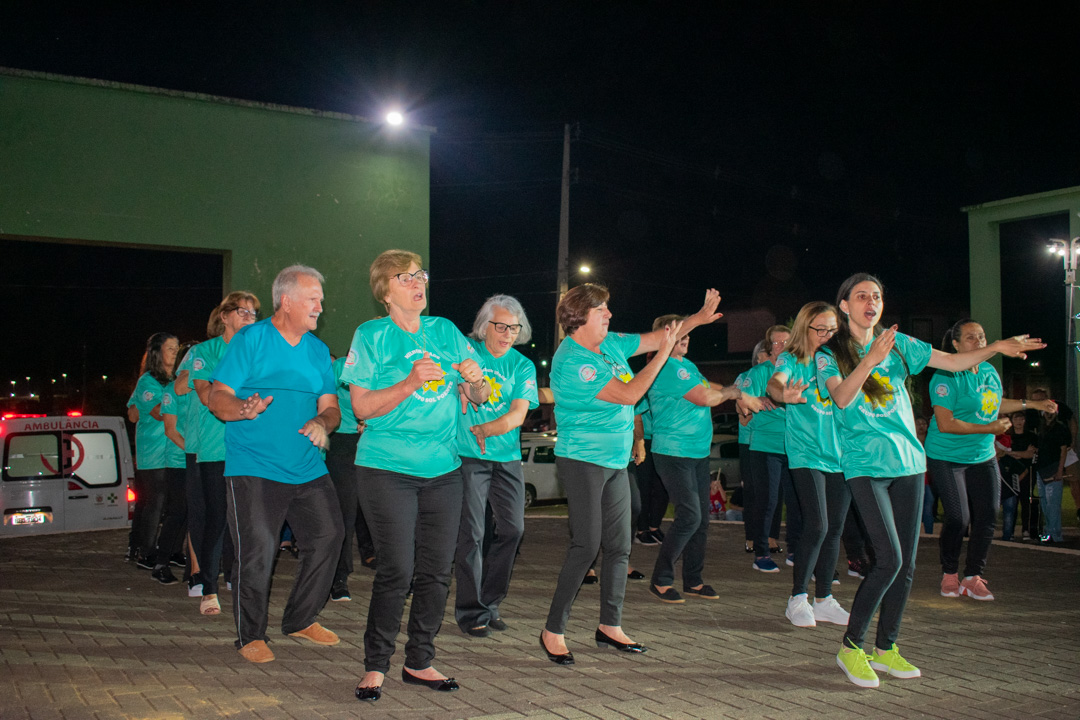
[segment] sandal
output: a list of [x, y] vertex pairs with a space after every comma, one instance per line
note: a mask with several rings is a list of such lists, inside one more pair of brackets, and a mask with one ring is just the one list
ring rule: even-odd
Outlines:
[[220, 614], [221, 608], [216, 595], [212, 594], [208, 595], [202, 596], [200, 603], [200, 613], [205, 616], [211, 616]]

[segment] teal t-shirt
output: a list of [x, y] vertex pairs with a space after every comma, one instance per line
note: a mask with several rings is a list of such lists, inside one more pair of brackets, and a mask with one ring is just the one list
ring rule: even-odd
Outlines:
[[[894, 348], [887, 358], [872, 371], [871, 375], [878, 378], [890, 391], [884, 406], [875, 406], [865, 393], [861, 393], [844, 409], [833, 407], [841, 448], [841, 465], [845, 478], [862, 477], [892, 478], [925, 473], [925, 453], [916, 435], [911, 402], [904, 383], [908, 375], [920, 372], [928, 363], [933, 350], [929, 344], [898, 332]], [[819, 391], [827, 393], [827, 379], [841, 376], [835, 360], [827, 347], [816, 353]], [[869, 344], [861, 350], [864, 356], [869, 348]]]
[[[750, 431], [749, 448], [755, 451], [786, 454], [786, 410], [782, 405], [772, 410], [763, 410], [753, 415], [748, 427]], [[767, 382], [775, 371], [775, 365], [767, 359], [747, 371], [746, 376], [749, 383], [745, 392], [754, 397], [765, 397]]]
[[[225, 434], [227, 425], [204, 406], [204, 412], [199, 413], [199, 442], [197, 456], [197, 462], [217, 462], [226, 460]], [[189, 379], [189, 384], [193, 389], [195, 380], [211, 381], [215, 371], [230, 346], [219, 336], [199, 344], [193, 351], [195, 355]], [[202, 404], [196, 395], [196, 401]]]
[[[748, 392], [750, 387], [749, 369], [737, 376], [733, 384], [741, 392]], [[745, 425], [740, 422], [738, 426], [738, 444], [749, 445], [751, 432], [749, 423]]]
[[273, 398], [266, 410], [251, 420], [225, 422], [225, 476], [253, 476], [288, 484], [303, 484], [325, 475], [327, 471], [320, 449], [299, 431], [306, 422], [317, 416], [319, 399], [325, 395], [337, 396], [328, 347], [310, 332], [304, 334], [296, 346], [290, 346], [269, 318], [243, 328], [233, 337], [224, 356], [214, 371], [211, 380], [232, 388], [238, 398], [243, 399], [257, 393], [263, 398]]
[[163, 389], [163, 385], [149, 373], [144, 373], [138, 380], [133, 397], [135, 405], [139, 412], [139, 419], [136, 425], [136, 469], [157, 469], [167, 467], [167, 444], [172, 444], [165, 435], [163, 422], [154, 418], [151, 413], [152, 408], [161, 404]]
[[798, 361], [792, 353], [784, 352], [779, 356], [775, 368], [774, 376], [783, 383], [790, 379], [808, 384], [802, 395], [806, 403], [787, 405], [785, 445], [790, 468], [806, 468], [833, 473], [841, 472], [840, 445], [833, 416], [834, 405], [826, 392], [821, 392], [818, 387], [817, 370], [811, 358], [804, 363]]
[[[178, 408], [178, 424], [183, 428], [181, 432], [185, 440], [185, 454], [198, 454], [198, 441], [199, 415], [197, 406], [202, 406], [196, 392], [190, 391], [185, 394], [177, 396]], [[195, 350], [197, 346], [192, 346], [184, 357], [177, 370], [177, 376], [183, 371], [188, 371], [187, 384], [191, 388], [191, 372], [193, 365]]]
[[640, 335], [609, 332], [599, 346], [600, 353], [593, 353], [568, 336], [560, 345], [553, 358], [550, 376], [555, 402], [554, 409], [558, 432], [554, 455], [599, 465], [611, 469], [624, 468], [628, 464], [632, 447], [634, 406], [605, 402], [595, 397], [613, 377], [627, 383], [634, 377], [627, 360], [640, 346]]
[[[956, 420], [977, 424], [989, 424], [997, 419], [1002, 397], [1002, 385], [996, 369], [988, 363], [982, 362], [972, 371], [956, 373], [939, 370], [935, 372], [930, 383], [931, 404], [951, 410]], [[925, 445], [926, 455], [931, 458], [970, 465], [995, 459], [994, 434], [954, 434], [941, 431], [935, 417], [931, 417]]]
[[[172, 415], [176, 417], [178, 431], [183, 438], [184, 431], [179, 399], [175, 393], [172, 380], [163, 387], [160, 412], [161, 416]], [[166, 468], [186, 468], [185, 450], [180, 448], [166, 435]]]
[[698, 385], [709, 387], [709, 383], [692, 362], [685, 358], [668, 358], [647, 394], [653, 417], [653, 435], [651, 449], [655, 453], [678, 457], [699, 459], [709, 456], [713, 432], [710, 407], [693, 404], [683, 396]]
[[500, 358], [493, 357], [482, 341], [477, 340], [477, 358], [492, 389], [488, 401], [476, 409], [469, 403], [466, 414], [459, 414], [457, 440], [459, 455], [467, 457], [498, 462], [521, 461], [520, 426], [504, 434], [485, 438], [485, 453], [481, 454], [479, 446], [470, 428], [498, 418], [510, 411], [511, 402], [518, 399], [528, 401], [529, 410], [539, 406], [535, 367], [531, 361], [512, 347]]
[[358, 442], [356, 465], [390, 471], [416, 477], [431, 478], [446, 474], [461, 466], [457, 445], [458, 417], [461, 413], [458, 385], [462, 382], [461, 376], [451, 365], [469, 359], [477, 360], [476, 349], [448, 319], [422, 315], [419, 333], [410, 333], [397, 326], [389, 316], [369, 321], [357, 327], [341, 376], [342, 382], [369, 390], [385, 389], [403, 381], [426, 351], [446, 375], [440, 380], [427, 382], [386, 414], [368, 420]]
[[334, 360], [332, 365], [337, 389], [338, 400], [341, 417], [341, 421], [335, 432], [343, 434], [358, 434], [358, 423], [352, 408], [351, 397], [349, 386], [341, 381], [341, 374], [346, 361], [345, 356]]
[[646, 392], [634, 407], [634, 416], [640, 415], [642, 420], [643, 438], [651, 442], [653, 435], [653, 427], [652, 414], [648, 399], [648, 394]]

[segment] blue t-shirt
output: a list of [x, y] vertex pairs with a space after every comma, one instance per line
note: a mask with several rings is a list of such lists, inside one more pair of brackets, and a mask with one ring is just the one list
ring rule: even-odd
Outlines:
[[687, 392], [700, 385], [709, 388], [709, 382], [690, 360], [683, 358], [668, 358], [647, 394], [653, 417], [653, 435], [651, 448], [653, 452], [676, 457], [703, 459], [709, 455], [713, 433], [710, 407], [695, 404], [684, 397]]
[[304, 334], [296, 346], [290, 346], [269, 318], [243, 328], [233, 337], [211, 379], [232, 388], [238, 398], [245, 399], [254, 394], [273, 399], [264, 412], [252, 419], [225, 422], [225, 476], [253, 476], [288, 484], [301, 484], [323, 476], [327, 471], [320, 451], [300, 430], [305, 423], [318, 415], [318, 401], [324, 395], [337, 395], [328, 347], [310, 332]]
[[[763, 410], [753, 415], [748, 426], [750, 430], [749, 448], [755, 451], [786, 454], [786, 410], [784, 406], [779, 406], [772, 410]], [[776, 369], [772, 361], [766, 360], [747, 371], [746, 377], [749, 381], [749, 387], [744, 392], [755, 397], [767, 397], [766, 386]]]
[[789, 379], [808, 384], [802, 395], [806, 402], [786, 405], [786, 428], [785, 445], [790, 468], [807, 468], [833, 473], [841, 472], [840, 445], [833, 416], [834, 405], [827, 392], [821, 392], [818, 387], [817, 372], [812, 357], [805, 362], [799, 362], [792, 353], [786, 351], [779, 356], [776, 364], [774, 376], [783, 383]]
[[335, 432], [342, 434], [355, 434], [359, 432], [358, 422], [353, 411], [349, 386], [339, 380], [347, 358], [341, 357], [333, 362], [334, 375], [337, 386], [337, 393], [341, 417], [341, 422]]
[[470, 403], [465, 414], [459, 414], [457, 441], [459, 454], [466, 457], [497, 462], [521, 461], [520, 427], [515, 428], [508, 433], [485, 438], [485, 452], [481, 453], [479, 445], [470, 428], [496, 419], [508, 413], [513, 400], [525, 400], [530, 410], [539, 406], [535, 367], [532, 362], [518, 351], [512, 348], [499, 358], [493, 357], [482, 341], [477, 341], [477, 359], [491, 388], [490, 398], [477, 409]]
[[[886, 387], [889, 393], [883, 406], [876, 405], [861, 390], [846, 408], [840, 409], [834, 405], [834, 414], [841, 445], [841, 464], [845, 478], [862, 477], [892, 478], [925, 473], [925, 453], [916, 435], [912, 406], [904, 383], [908, 375], [920, 372], [928, 363], [933, 350], [929, 344], [898, 332], [894, 347], [887, 358], [870, 373]], [[841, 375], [830, 348], [823, 348], [814, 356], [818, 372], [818, 386], [823, 395], [827, 393], [827, 379]], [[868, 343], [860, 354], [865, 355], [869, 348]]]
[[554, 409], [558, 432], [554, 455], [599, 465], [611, 469], [625, 468], [629, 461], [633, 438], [634, 406], [612, 403], [596, 399], [598, 394], [613, 377], [627, 383], [634, 377], [627, 360], [640, 346], [640, 335], [609, 332], [599, 346], [600, 353], [593, 353], [568, 336], [560, 345], [553, 358], [550, 376], [555, 402]]
[[368, 420], [358, 442], [356, 465], [390, 471], [415, 477], [432, 478], [451, 472], [461, 466], [457, 445], [457, 427], [461, 413], [458, 385], [462, 382], [461, 374], [451, 366], [469, 359], [477, 360], [476, 349], [448, 319], [422, 315], [420, 331], [412, 334], [401, 328], [389, 317], [368, 321], [357, 328], [341, 376], [342, 382], [369, 390], [378, 390], [390, 387], [404, 380], [426, 351], [445, 374], [442, 379], [427, 382], [386, 414]]
[[[981, 425], [992, 423], [997, 419], [1002, 397], [1002, 385], [996, 369], [988, 363], [982, 362], [975, 369], [956, 373], [939, 370], [935, 372], [930, 383], [931, 405], [951, 410], [956, 420]], [[930, 420], [925, 449], [928, 457], [960, 464], [972, 464], [985, 462], [996, 458], [993, 434], [954, 434], [941, 431], [935, 416]]]

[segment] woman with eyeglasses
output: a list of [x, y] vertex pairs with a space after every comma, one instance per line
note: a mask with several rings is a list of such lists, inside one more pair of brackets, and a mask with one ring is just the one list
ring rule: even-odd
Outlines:
[[462, 509], [463, 484], [457, 437], [462, 398], [478, 406], [487, 402], [493, 390], [477, 361], [477, 350], [448, 319], [422, 315], [427, 303], [427, 274], [417, 253], [388, 249], [371, 264], [370, 281], [373, 296], [386, 307], [388, 315], [357, 327], [340, 379], [349, 386], [355, 417], [366, 422], [356, 453], [358, 496], [375, 544], [377, 563], [364, 638], [365, 674], [354, 691], [358, 701], [378, 701], [395, 647], [406, 597], [413, 581], [402, 681], [446, 692], [459, 689], [456, 682], [431, 666], [435, 655], [434, 639], [442, 623]]
[[[872, 275], [860, 273], [847, 277], [838, 290], [836, 305], [843, 314], [837, 332], [817, 354], [818, 388], [825, 388], [832, 402], [840, 440], [842, 470], [874, 550], [875, 563], [855, 594], [842, 646], [835, 660], [851, 682], [861, 687], [878, 687], [877, 670], [897, 678], [918, 678], [922, 672], [900, 655], [896, 642], [912, 582], [918, 542], [926, 456], [916, 436], [911, 404], [904, 380], [928, 366], [956, 373], [964, 371], [999, 353], [1026, 358], [1025, 352], [1045, 347], [1043, 342], [1023, 335], [1001, 340], [983, 348], [949, 354], [934, 349], [927, 343], [898, 332], [895, 325], [883, 332], [879, 325], [883, 311], [882, 283]], [[880, 608], [873, 655], [865, 655], [862, 645], [869, 624]]]
[[[795, 627], [812, 627], [821, 622], [847, 625], [848, 614], [833, 597], [831, 588], [840, 546], [840, 541], [851, 498], [840, 464], [840, 447], [834, 424], [832, 402], [818, 388], [815, 354], [838, 331], [837, 314], [833, 305], [817, 301], [804, 305], [796, 317], [786, 349], [777, 359], [775, 370], [768, 382], [767, 390], [772, 399], [785, 407], [785, 447], [796, 496], [802, 519], [802, 532], [795, 552], [792, 591], [785, 614]], [[807, 589], [812, 573], [815, 580], [815, 602], [810, 605]]]
[[[554, 355], [550, 374], [559, 434], [555, 449], [557, 471], [567, 494], [571, 540], [539, 643], [550, 660], [560, 665], [572, 665], [575, 661], [565, 642], [564, 632], [574, 602], [586, 572], [602, 547], [600, 624], [593, 636], [597, 645], [631, 653], [645, 653], [646, 647], [631, 640], [622, 630], [621, 617], [631, 542], [631, 503], [627, 464], [633, 441], [634, 407], [656, 378], [679, 338], [698, 326], [716, 321], [719, 296], [715, 290], [708, 290], [703, 308], [685, 320], [642, 335], [609, 333], [608, 289], [600, 285], [586, 284], [571, 289], [558, 303], [557, 319], [567, 336]], [[636, 378], [629, 368], [628, 357], [651, 352], [657, 353]]]
[[[754, 559], [752, 569], [765, 573], [779, 573], [779, 568], [770, 556], [770, 532], [774, 525], [774, 515], [779, 515], [785, 499], [787, 509], [786, 530], [789, 558], [793, 563], [792, 553], [797, 549], [801, 530], [801, 518], [791, 479], [786, 451], [785, 406], [770, 403], [749, 422], [750, 441], [747, 456], [749, 463], [749, 475], [753, 488], [752, 519]], [[774, 325], [765, 332], [765, 348], [769, 353], [768, 359], [754, 366], [746, 375], [748, 386], [744, 391], [753, 397], [767, 397], [767, 385], [774, 372], [777, 359], [784, 350], [790, 338], [790, 329], [784, 325]]]
[[[1011, 428], [1011, 421], [998, 415], [1031, 408], [1054, 413], [1057, 407], [1053, 400], [1033, 401], [1004, 399], [1000, 377], [994, 367], [985, 361], [968, 369], [960, 372], [936, 371], [930, 381], [930, 396], [933, 410], [925, 445], [927, 464], [935, 494], [941, 499], [944, 518], [939, 546], [942, 575], [940, 594], [945, 597], [967, 596], [976, 600], [989, 601], [995, 599], [982, 576], [993, 535], [1001, 495], [994, 439]], [[985, 332], [980, 324], [970, 319], [962, 319], [952, 326], [943, 340], [943, 350], [959, 353], [977, 351], [987, 347]], [[969, 537], [963, 579], [958, 574], [961, 548], [966, 529]]]
[[[529, 342], [531, 335], [531, 326], [519, 301], [509, 295], [496, 295], [487, 299], [475, 318], [470, 336], [479, 341], [476, 356], [491, 389], [488, 401], [478, 406], [465, 402], [466, 413], [459, 416], [457, 439], [464, 493], [455, 561], [456, 587], [455, 617], [461, 631], [473, 637], [486, 637], [507, 627], [498, 610], [508, 591], [516, 554], [524, 529], [525, 486], [521, 460], [520, 428], [529, 410], [539, 405], [535, 365], [513, 347]], [[485, 555], [482, 548], [485, 529], [485, 508], [490, 503], [497, 535]]]
[[[656, 469], [675, 507], [673, 522], [665, 535], [652, 572], [650, 592], [663, 603], [682, 604], [686, 597], [715, 600], [720, 596], [703, 578], [706, 545], [709, 522], [710, 486], [709, 457], [713, 435], [711, 408], [729, 400], [740, 401], [750, 412], [759, 412], [763, 406], [758, 398], [745, 394], [737, 386], [714, 387], [686, 356], [689, 346], [689, 335], [683, 335], [676, 343], [648, 392], [648, 400], [653, 416], [653, 436], [652, 449]], [[683, 319], [680, 315], [664, 315], [654, 320], [653, 328], [657, 330]], [[674, 588], [675, 565], [682, 558], [682, 594]]]
[[[217, 597], [219, 584], [218, 580], [225, 540], [227, 502], [225, 476], [225, 423], [208, 410], [211, 378], [237, 332], [256, 321], [260, 306], [258, 298], [250, 292], [236, 291], [226, 296], [218, 306], [218, 316], [224, 328], [223, 333], [196, 346], [188, 383], [195, 392], [199, 402], [198, 444], [197, 460], [200, 466], [199, 476], [202, 484], [202, 526], [192, 536], [201, 535], [200, 547], [196, 548], [200, 569], [189, 581], [189, 595], [200, 597], [200, 614], [208, 616], [220, 614], [220, 603]], [[232, 559], [225, 564], [227, 570], [232, 568]]]

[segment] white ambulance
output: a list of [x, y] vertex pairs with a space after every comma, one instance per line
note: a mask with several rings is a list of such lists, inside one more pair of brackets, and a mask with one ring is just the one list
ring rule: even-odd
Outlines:
[[1, 537], [119, 528], [128, 527], [134, 504], [134, 466], [124, 419], [117, 417], [84, 417], [74, 411], [67, 416], [54, 416], [7, 414], [0, 416], [0, 447], [2, 451], [2, 474], [0, 480]]

